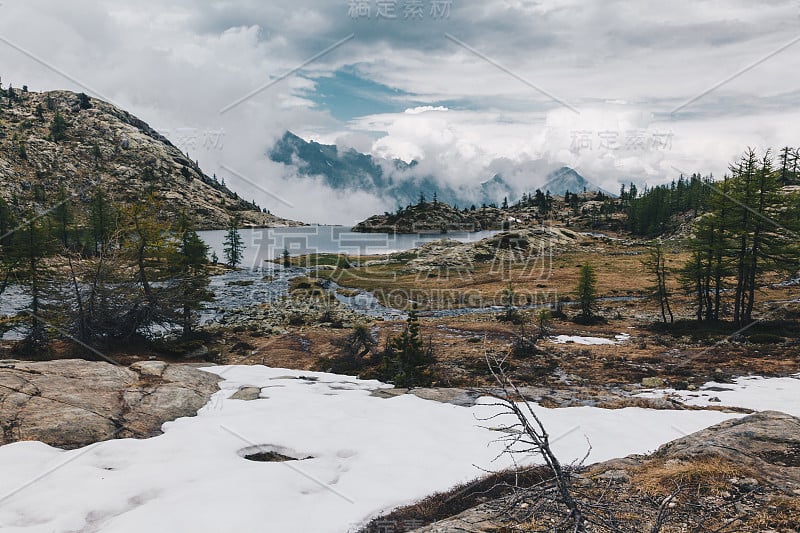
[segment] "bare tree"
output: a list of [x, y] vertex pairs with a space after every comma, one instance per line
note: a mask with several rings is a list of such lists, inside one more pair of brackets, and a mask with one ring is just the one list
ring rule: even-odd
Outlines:
[[644, 266], [649, 269], [656, 279], [656, 284], [653, 288], [653, 295], [658, 301], [663, 323], [674, 322], [674, 316], [669, 301], [669, 293], [667, 285], [667, 279], [668, 273], [662, 244], [660, 240], [656, 240], [650, 246], [649, 254], [643, 262]]
[[496, 401], [493, 405], [501, 408], [500, 412], [487, 418], [489, 420], [511, 414], [516, 419], [514, 423], [502, 428], [506, 435], [499, 440], [504, 443], [504, 453], [510, 453], [513, 458], [520, 454], [540, 456], [552, 474], [552, 478], [525, 492], [524, 497], [529, 498], [533, 504], [528, 506], [527, 515], [532, 516], [537, 510], [549, 505], [559, 505], [565, 508], [565, 516], [562, 522], [547, 529], [551, 531], [571, 531], [575, 533], [586, 533], [586, 520], [580, 504], [573, 494], [571, 477], [576, 465], [563, 465], [552, 450], [549, 434], [537, 414], [519, 389], [512, 381], [505, 369], [505, 358], [499, 359], [490, 357], [487, 352], [485, 358], [491, 374], [500, 389], [490, 393]]

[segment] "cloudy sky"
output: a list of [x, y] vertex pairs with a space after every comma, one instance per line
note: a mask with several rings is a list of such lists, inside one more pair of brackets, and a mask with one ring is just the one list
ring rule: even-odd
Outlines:
[[414, 158], [442, 180], [452, 184], [477, 183], [500, 171], [519, 188], [539, 184], [544, 171], [568, 164], [604, 188], [617, 191], [619, 182], [661, 183], [683, 172], [724, 173], [728, 163], [747, 146], [800, 145], [800, 0], [542, 1], [512, 0], [298, 0], [282, 3], [253, 0], [190, 0], [122, 2], [107, 0], [4, 0], [0, 5], [0, 75], [5, 86], [27, 84], [31, 90], [71, 89], [109, 100], [144, 119], [243, 195], [287, 218], [345, 224], [395, 206], [395, 201], [362, 195], [336, 195], [313, 181], [293, 180], [293, 169], [267, 161], [264, 153], [284, 131], [386, 157]]

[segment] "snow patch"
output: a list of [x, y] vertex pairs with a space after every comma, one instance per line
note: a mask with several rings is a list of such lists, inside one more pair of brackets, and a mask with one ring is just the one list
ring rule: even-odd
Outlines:
[[611, 339], [596, 337], [577, 336], [561, 335], [551, 338], [551, 342], [558, 344], [562, 344], [573, 343], [583, 345], [612, 345], [624, 342], [630, 339], [630, 334], [623, 333], [615, 336], [615, 339]]
[[800, 417], [800, 373], [792, 376], [779, 378], [765, 378], [757, 376], [750, 376], [737, 378], [731, 383], [708, 382], [695, 391], [668, 389], [663, 389], [646, 392], [636, 395], [642, 397], [654, 398], [669, 397], [676, 398], [686, 405], [703, 407], [714, 406], [737, 407], [752, 409], [758, 411], [774, 410]]

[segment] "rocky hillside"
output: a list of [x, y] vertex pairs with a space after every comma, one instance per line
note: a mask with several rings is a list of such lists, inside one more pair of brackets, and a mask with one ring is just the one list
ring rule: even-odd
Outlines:
[[169, 213], [186, 212], [201, 229], [223, 228], [231, 215], [239, 215], [243, 226], [280, 226], [297, 224], [266, 213], [203, 172], [199, 166], [143, 121], [108, 103], [80, 94], [64, 91], [37, 93], [16, 89], [12, 92], [0, 90], [0, 196], [20, 213], [34, 204], [39, 210], [53, 206], [59, 187], [63, 184], [77, 205], [75, 211], [79, 213], [99, 185], [117, 202], [130, 203], [140, 199], [145, 191], [154, 191], [161, 197]]
[[579, 235], [567, 229], [545, 227], [501, 233], [474, 243], [463, 243], [452, 240], [444, 240], [427, 243], [418, 248], [389, 257], [389, 262], [398, 255], [407, 256], [415, 253], [415, 258], [405, 263], [408, 270], [419, 272], [446, 269], [466, 269], [483, 262], [508, 263], [530, 261], [551, 253], [558, 253], [582, 240]]
[[395, 213], [386, 213], [382, 215], [376, 215], [356, 225], [352, 230], [358, 232], [401, 233], [406, 234], [425, 233], [470, 232], [475, 231], [501, 229], [505, 220], [503, 211], [496, 208], [482, 208], [474, 210], [458, 210], [447, 204], [440, 202], [425, 202], [402, 209]]

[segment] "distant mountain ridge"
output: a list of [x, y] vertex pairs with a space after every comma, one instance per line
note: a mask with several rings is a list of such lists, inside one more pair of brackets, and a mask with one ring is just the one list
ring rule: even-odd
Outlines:
[[435, 176], [414, 173], [418, 161], [405, 162], [399, 159], [385, 159], [362, 153], [352, 149], [341, 150], [336, 146], [307, 141], [291, 132], [287, 131], [266, 154], [272, 161], [296, 167], [300, 176], [319, 176], [327, 186], [335, 190], [353, 190], [369, 192], [385, 198], [394, 198], [400, 206], [416, 203], [422, 193], [428, 200], [435, 196], [440, 202], [461, 207], [486, 204], [500, 204], [506, 197], [511, 204], [525, 192], [532, 192], [536, 189], [548, 190], [555, 195], [562, 195], [567, 191], [575, 193], [602, 190], [571, 168], [565, 166], [547, 175], [542, 186], [533, 183], [524, 190], [516, 191], [501, 174], [496, 174], [489, 179], [472, 188], [457, 189], [440, 183]]
[[394, 198], [400, 206], [415, 203], [421, 194], [430, 200], [435, 196], [440, 202], [465, 206], [475, 203], [499, 203], [503, 197], [514, 195], [511, 188], [498, 174], [474, 190], [458, 190], [448, 186], [442, 186], [433, 175], [416, 175], [417, 161], [406, 162], [399, 159], [383, 159], [359, 152], [353, 149], [341, 150], [335, 145], [327, 145], [305, 140], [291, 132], [286, 132], [267, 153], [268, 157], [275, 162], [296, 166], [299, 174], [303, 176], [320, 176], [326, 185], [335, 190], [352, 190], [365, 191], [387, 198]]

